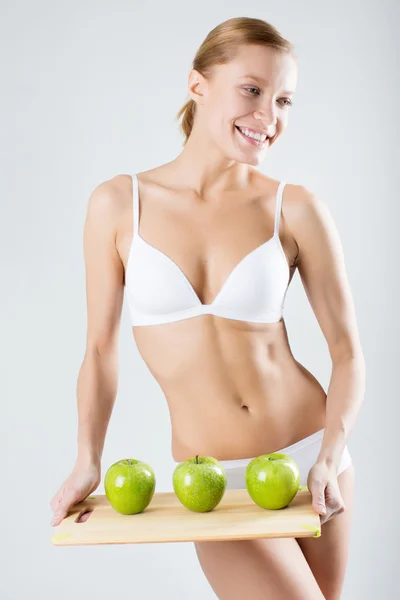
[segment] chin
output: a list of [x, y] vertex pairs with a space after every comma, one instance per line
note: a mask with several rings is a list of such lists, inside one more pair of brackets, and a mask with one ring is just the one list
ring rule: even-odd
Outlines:
[[249, 164], [253, 166], [257, 166], [261, 164], [262, 163], [265, 156], [260, 154], [253, 157], [253, 160], [246, 160], [247, 164]]
[[259, 152], [255, 151], [256, 152], [241, 152], [236, 149], [236, 152], [234, 152], [234, 160], [238, 160], [240, 162], [254, 166], [260, 165], [264, 160], [266, 156], [269, 146], [263, 150]]
[[239, 162], [253, 166], [257, 166], [261, 164], [263, 161], [265, 157], [265, 153], [255, 153], [254, 155], [250, 156], [245, 156], [244, 157], [242, 153], [237, 158], [238, 162]]
[[245, 164], [256, 166], [262, 163], [265, 157], [265, 152], [261, 153], [247, 154], [244, 152], [239, 152], [235, 147], [234, 151], [228, 151], [231, 149], [226, 149], [224, 154], [227, 160], [231, 160]]
[[248, 152], [240, 151], [235, 145], [233, 148], [231, 147], [226, 148], [221, 146], [221, 150], [227, 159], [254, 166], [258, 166], [262, 163], [266, 156], [269, 146], [262, 151], [258, 152]]

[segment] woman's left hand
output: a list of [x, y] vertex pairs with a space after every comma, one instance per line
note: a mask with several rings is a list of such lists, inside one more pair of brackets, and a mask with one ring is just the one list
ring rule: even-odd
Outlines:
[[309, 471], [307, 482], [307, 486], [312, 495], [312, 506], [321, 516], [321, 525], [335, 516], [344, 512], [345, 508], [344, 502], [340, 491], [335, 468], [329, 466], [324, 462], [316, 462]]

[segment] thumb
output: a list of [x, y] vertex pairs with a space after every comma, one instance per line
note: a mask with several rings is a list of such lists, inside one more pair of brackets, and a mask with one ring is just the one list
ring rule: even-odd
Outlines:
[[54, 513], [51, 521], [51, 525], [57, 525], [64, 519], [67, 514], [70, 507], [74, 502], [75, 494], [73, 490], [68, 490], [64, 495], [60, 497], [59, 501], [54, 510]]
[[313, 490], [313, 500], [312, 504], [314, 509], [320, 514], [325, 514], [326, 512], [325, 500], [324, 495], [324, 491], [321, 487], [317, 487], [319, 488]]

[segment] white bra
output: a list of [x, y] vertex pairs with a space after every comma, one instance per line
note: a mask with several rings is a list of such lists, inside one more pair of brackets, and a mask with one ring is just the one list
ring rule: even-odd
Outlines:
[[207, 314], [243, 321], [267, 323], [279, 321], [282, 317], [283, 308], [290, 277], [289, 266], [279, 236], [279, 226], [284, 182], [280, 182], [277, 193], [273, 236], [243, 257], [230, 273], [212, 303], [203, 304], [188, 279], [176, 263], [164, 253], [146, 242], [139, 234], [139, 189], [137, 176], [133, 174], [133, 237], [128, 257], [125, 278], [125, 288], [132, 324], [138, 326], [164, 324]]

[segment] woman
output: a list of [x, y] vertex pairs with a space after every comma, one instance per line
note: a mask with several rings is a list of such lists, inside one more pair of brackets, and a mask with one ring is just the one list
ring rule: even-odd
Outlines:
[[[186, 139], [181, 153], [175, 160], [146, 172], [118, 176], [98, 186], [91, 195], [85, 226], [84, 241], [87, 282], [88, 320], [87, 349], [78, 380], [79, 431], [77, 460], [73, 471], [51, 502], [56, 525], [65, 517], [69, 508], [95, 490], [100, 482], [100, 463], [104, 440], [117, 389], [117, 350], [124, 286], [131, 315], [134, 336], [141, 355], [164, 392], [171, 413], [173, 458], [177, 463], [197, 454], [213, 456], [222, 461], [227, 471], [228, 487], [244, 487], [244, 469], [253, 456], [278, 451], [290, 454], [301, 470], [301, 485], [308, 485], [315, 510], [321, 515], [322, 533], [319, 538], [285, 538], [195, 543], [199, 563], [219, 599], [297, 599], [340, 598], [346, 567], [354, 489], [354, 471], [346, 443], [356, 418], [364, 391], [364, 363], [339, 237], [326, 206], [304, 187], [277, 181], [254, 170], [286, 128], [297, 79], [297, 65], [292, 46], [267, 22], [250, 18], [229, 19], [211, 31], [197, 52], [189, 78], [190, 99], [178, 113]], [[315, 378], [292, 355], [282, 314], [287, 289], [297, 268], [329, 347], [333, 368], [328, 396]]]

